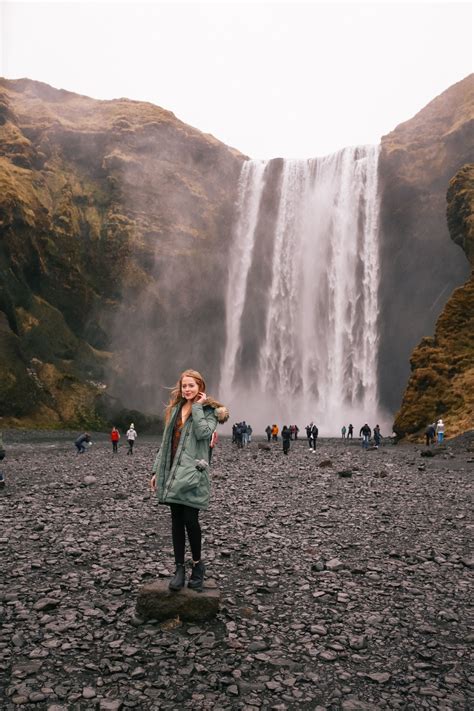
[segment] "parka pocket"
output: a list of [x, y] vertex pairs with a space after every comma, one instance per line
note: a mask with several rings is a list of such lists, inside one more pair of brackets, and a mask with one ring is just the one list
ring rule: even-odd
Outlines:
[[194, 465], [189, 464], [185, 467], [183, 467], [177, 472], [174, 489], [176, 494], [179, 495], [184, 494], [198, 487], [201, 481], [204, 472], [198, 470]]

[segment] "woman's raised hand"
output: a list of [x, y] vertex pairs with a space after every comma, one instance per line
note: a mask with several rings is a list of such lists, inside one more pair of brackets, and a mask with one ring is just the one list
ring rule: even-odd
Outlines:
[[199, 392], [194, 402], [200, 404], [202, 404], [207, 398], [207, 397], [206, 393], [202, 392]]

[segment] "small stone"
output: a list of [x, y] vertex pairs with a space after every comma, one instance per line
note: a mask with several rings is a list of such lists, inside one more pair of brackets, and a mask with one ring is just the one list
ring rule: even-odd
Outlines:
[[83, 698], [87, 699], [91, 699], [95, 697], [97, 694], [95, 689], [91, 687], [84, 687], [82, 693]]
[[345, 566], [343, 562], [336, 558], [335, 558], [326, 562], [326, 569], [330, 571], [335, 572], [340, 570], [344, 568]]
[[33, 609], [36, 611], [40, 611], [49, 610], [53, 609], [58, 606], [60, 601], [56, 599], [50, 598], [42, 598], [33, 605]]
[[120, 711], [123, 706], [123, 701], [118, 699], [101, 699], [99, 707], [100, 711]]
[[375, 682], [382, 684], [387, 682], [390, 680], [391, 676], [389, 673], [385, 672], [380, 672], [382, 673], [370, 673], [366, 675], [367, 677], [368, 678]]

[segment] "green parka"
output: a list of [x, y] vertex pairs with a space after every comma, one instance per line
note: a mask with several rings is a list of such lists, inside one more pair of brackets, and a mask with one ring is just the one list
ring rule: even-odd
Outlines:
[[210, 495], [209, 462], [209, 449], [211, 437], [219, 422], [225, 422], [229, 416], [227, 409], [215, 400], [207, 399], [203, 404], [192, 404], [191, 413], [182, 429], [178, 447], [172, 465], [170, 465], [172, 436], [176, 420], [181, 409], [180, 403], [174, 407], [164, 431], [161, 447], [156, 457], [152, 471], [156, 476], [156, 489], [159, 502], [165, 504], [183, 504], [193, 508], [208, 509]]

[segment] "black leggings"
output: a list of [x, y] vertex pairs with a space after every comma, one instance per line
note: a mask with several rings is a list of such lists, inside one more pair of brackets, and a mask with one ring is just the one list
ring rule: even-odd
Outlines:
[[176, 564], [184, 564], [185, 546], [185, 531], [187, 531], [192, 557], [195, 562], [199, 561], [201, 557], [201, 530], [198, 518], [199, 514], [199, 509], [180, 504], [171, 504], [172, 534], [173, 546]]

